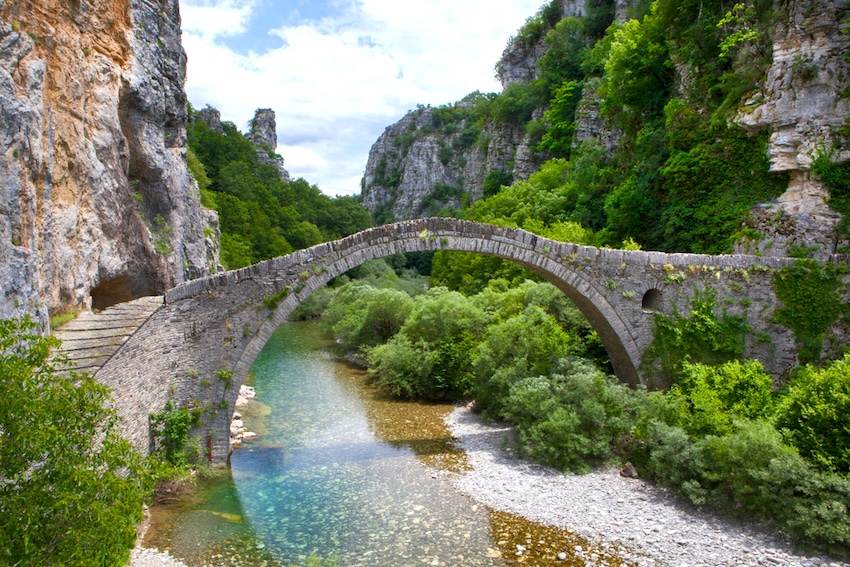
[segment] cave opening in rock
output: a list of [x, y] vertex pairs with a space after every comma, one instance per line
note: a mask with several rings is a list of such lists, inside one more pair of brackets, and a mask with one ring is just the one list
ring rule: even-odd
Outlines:
[[103, 281], [96, 287], [91, 290], [92, 310], [102, 310], [116, 304], [133, 300], [136, 297], [132, 290], [131, 279], [127, 276], [121, 276]]

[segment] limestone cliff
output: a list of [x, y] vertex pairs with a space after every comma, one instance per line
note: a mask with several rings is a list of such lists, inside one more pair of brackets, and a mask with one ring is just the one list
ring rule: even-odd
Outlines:
[[254, 118], [249, 123], [250, 131], [247, 136], [258, 148], [257, 152], [261, 161], [276, 168], [279, 172], [282, 180], [287, 181], [291, 179], [289, 172], [284, 167], [284, 160], [279, 154], [275, 153], [277, 146], [277, 136], [276, 113], [270, 109], [256, 109]]
[[[371, 149], [361, 185], [364, 206], [381, 222], [426, 216], [468, 204], [484, 196], [486, 182], [509, 184], [512, 180], [525, 180], [537, 169], [545, 156], [535, 155], [532, 138], [520, 123], [490, 121], [482, 128], [477, 128], [470, 117], [448, 124], [430, 108], [421, 107], [409, 113], [397, 123], [387, 128]], [[495, 68], [496, 75], [504, 88], [513, 83], [529, 83], [540, 76], [538, 61], [546, 53], [545, 35], [559, 19], [586, 16], [587, 0], [561, 0], [546, 6], [526, 23], [525, 30], [511, 38]], [[616, 145], [619, 133], [608, 128], [600, 118], [596, 96], [597, 81], [589, 81], [585, 87], [577, 118], [576, 144], [588, 138], [595, 138], [609, 148]], [[625, 20], [627, 9], [637, 0], [616, 0], [614, 17]], [[461, 109], [472, 104], [479, 95], [475, 93], [450, 107]], [[556, 9], [557, 19], [547, 12], [547, 6]], [[536, 110], [532, 118], [540, 118], [543, 108]]]
[[187, 171], [185, 131], [187, 112], [184, 84], [186, 57], [181, 45], [178, 0], [0, 0], [0, 171], [0, 291], [0, 318], [30, 313], [45, 323], [48, 315], [71, 308], [104, 307], [116, 302], [158, 293], [184, 280], [207, 274], [218, 258], [208, 256], [205, 228], [216, 218], [201, 209], [197, 188]]
[[469, 119], [445, 122], [432, 108], [421, 107], [410, 112], [399, 122], [387, 128], [371, 149], [362, 184], [363, 205], [381, 220], [406, 219], [433, 215], [446, 208], [456, 208], [482, 197], [485, 180], [493, 172], [512, 178], [524, 179], [534, 171], [535, 165], [523, 151], [529, 146], [523, 125], [497, 124], [491, 123], [481, 130]]
[[816, 247], [815, 256], [823, 257], [836, 252], [839, 247], [847, 244], [846, 238], [835, 230], [841, 216], [827, 206], [828, 189], [809, 172], [812, 161], [820, 152], [832, 152], [836, 162], [850, 159], [846, 127], [850, 118], [850, 94], [847, 87], [850, 74], [850, 30], [848, 24], [850, 9], [845, 0], [811, 0], [802, 2], [778, 2], [786, 17], [778, 23], [773, 38], [773, 61], [763, 86], [745, 102], [737, 118], [738, 123], [753, 131], [770, 131], [769, 152], [772, 171], [790, 172], [789, 189], [774, 203], [768, 203], [753, 213], [752, 226], [764, 237], [757, 241], [739, 243], [738, 251], [784, 256], [792, 245]]

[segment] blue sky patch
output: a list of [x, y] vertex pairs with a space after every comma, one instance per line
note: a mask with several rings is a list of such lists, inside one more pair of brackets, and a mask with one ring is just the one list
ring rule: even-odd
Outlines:
[[277, 29], [286, 26], [294, 26], [306, 21], [316, 21], [338, 13], [339, 9], [333, 1], [323, 0], [258, 0], [254, 7], [251, 18], [244, 33], [238, 35], [224, 37], [219, 41], [235, 52], [247, 56], [250, 52], [261, 54], [274, 49], [280, 48], [285, 43], [279, 36], [269, 33], [271, 29]]

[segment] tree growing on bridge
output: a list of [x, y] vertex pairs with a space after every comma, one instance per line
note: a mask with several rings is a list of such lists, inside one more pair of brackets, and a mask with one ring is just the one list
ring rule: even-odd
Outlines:
[[135, 526], [141, 519], [143, 501], [150, 485], [142, 457], [117, 433], [117, 414], [110, 406], [109, 390], [88, 375], [69, 372], [67, 360], [50, 355], [58, 340], [37, 334], [37, 325], [28, 319], [0, 320], [0, 565], [39, 566], [50, 565], [81, 566], [122, 565], [127, 561], [136, 537]]

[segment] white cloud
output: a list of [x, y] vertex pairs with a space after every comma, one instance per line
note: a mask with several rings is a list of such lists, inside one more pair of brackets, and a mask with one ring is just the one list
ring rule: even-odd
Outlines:
[[196, 0], [192, 2], [181, 2], [182, 27], [184, 32], [199, 35], [214, 41], [214, 38], [238, 35], [244, 32], [256, 3], [256, 0]]
[[357, 194], [370, 147], [384, 129], [418, 104], [438, 105], [453, 102], [474, 90], [493, 91], [499, 88], [492, 71], [508, 39], [539, 6], [540, 0], [367, 0], [337, 2], [333, 17], [289, 23], [297, 3], [281, 11], [280, 21], [268, 21], [268, 30], [281, 40], [281, 46], [258, 53], [239, 54], [224, 42], [247, 28], [259, 0], [181, 0], [185, 46], [189, 58], [187, 88], [191, 103], [199, 107], [209, 104], [221, 110], [223, 119], [233, 121], [243, 130], [256, 108], [267, 107], [276, 111], [280, 144], [278, 149], [291, 173], [318, 184], [327, 194]]

